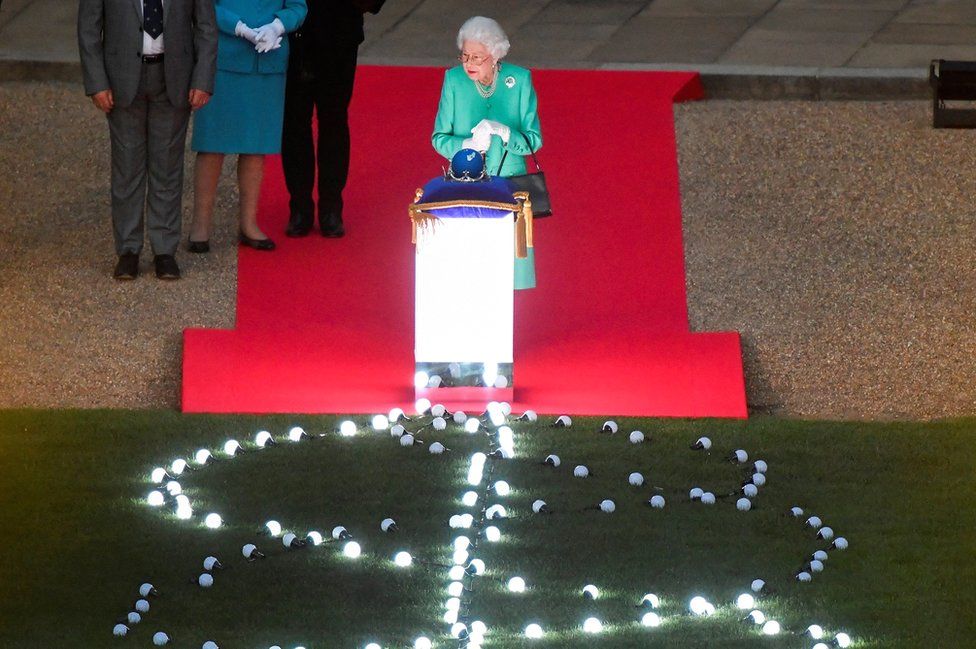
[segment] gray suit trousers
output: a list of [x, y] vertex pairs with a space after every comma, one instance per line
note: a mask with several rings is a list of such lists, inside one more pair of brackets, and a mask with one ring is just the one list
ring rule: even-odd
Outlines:
[[167, 96], [163, 65], [143, 63], [138, 92], [131, 105], [124, 107], [115, 106], [108, 116], [111, 144], [111, 179], [112, 213], [115, 246], [117, 255], [142, 252], [144, 215], [151, 247], [155, 255], [174, 255], [179, 243], [181, 230], [184, 148], [190, 113], [189, 107], [174, 107]]

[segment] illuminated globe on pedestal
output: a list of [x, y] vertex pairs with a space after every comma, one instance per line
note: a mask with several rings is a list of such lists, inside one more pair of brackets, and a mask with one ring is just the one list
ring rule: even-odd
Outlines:
[[477, 151], [473, 149], [461, 149], [452, 158], [449, 173], [453, 180], [469, 181], [478, 180], [484, 176], [485, 168], [485, 164], [484, 157]]

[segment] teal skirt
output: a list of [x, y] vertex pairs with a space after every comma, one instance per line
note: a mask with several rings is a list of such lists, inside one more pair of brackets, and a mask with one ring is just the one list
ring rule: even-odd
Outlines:
[[196, 152], [235, 154], [275, 154], [280, 153], [284, 106], [285, 74], [240, 73], [217, 70], [213, 97], [205, 106], [195, 112], [191, 149]]
[[517, 290], [535, 288], [536, 286], [535, 265], [534, 248], [528, 248], [528, 254], [526, 258], [515, 258], [514, 288]]

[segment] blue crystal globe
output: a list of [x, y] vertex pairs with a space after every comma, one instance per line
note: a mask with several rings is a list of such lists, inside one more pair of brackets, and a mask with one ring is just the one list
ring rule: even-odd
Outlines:
[[450, 177], [454, 180], [461, 181], [474, 181], [483, 179], [485, 176], [485, 160], [481, 153], [472, 149], [462, 149], [453, 156], [451, 162], [449, 172]]

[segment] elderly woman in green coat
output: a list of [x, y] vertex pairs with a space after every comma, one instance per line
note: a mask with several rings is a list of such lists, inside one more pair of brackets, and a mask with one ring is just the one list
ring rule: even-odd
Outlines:
[[[463, 147], [486, 152], [486, 167], [490, 174], [505, 177], [527, 173], [524, 157], [538, 150], [543, 143], [537, 111], [537, 100], [529, 70], [502, 61], [509, 51], [510, 43], [504, 31], [496, 21], [483, 17], [472, 17], [463, 24], [457, 36], [460, 65], [446, 71], [432, 138], [433, 147], [448, 160]], [[522, 289], [535, 287], [534, 252], [530, 247], [528, 258], [515, 260], [515, 289]]]

